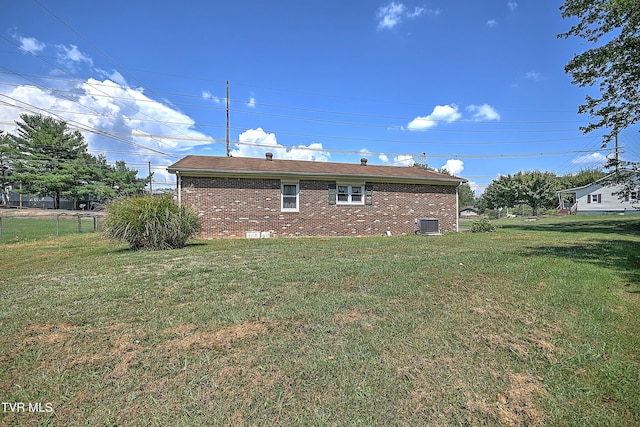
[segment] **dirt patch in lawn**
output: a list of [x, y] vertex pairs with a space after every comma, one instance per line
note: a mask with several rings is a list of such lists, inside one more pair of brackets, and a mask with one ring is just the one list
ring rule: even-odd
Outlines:
[[265, 319], [233, 325], [214, 331], [200, 331], [189, 325], [182, 325], [167, 331], [178, 335], [178, 337], [168, 341], [158, 349], [172, 352], [176, 350], [195, 349], [208, 349], [216, 347], [228, 347], [240, 340], [260, 335], [275, 327], [276, 323], [273, 321]]
[[466, 404], [468, 408], [474, 412], [479, 412], [486, 418], [497, 420], [501, 425], [516, 426], [540, 426], [545, 425], [544, 413], [536, 404], [536, 399], [547, 397], [547, 392], [539, 379], [528, 374], [520, 373], [518, 374], [508, 374], [504, 376], [504, 391], [497, 394], [494, 402], [478, 401], [468, 395]]
[[347, 324], [355, 323], [360, 324], [363, 328], [368, 330], [373, 328], [377, 319], [373, 313], [366, 312], [362, 312], [357, 310], [347, 312], [334, 314], [334, 321], [339, 325], [343, 326]]

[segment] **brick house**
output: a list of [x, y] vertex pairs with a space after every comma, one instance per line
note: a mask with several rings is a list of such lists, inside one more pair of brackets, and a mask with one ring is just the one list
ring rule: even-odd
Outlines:
[[202, 219], [201, 238], [226, 237], [364, 236], [390, 234], [396, 235], [415, 233], [418, 218], [438, 219], [438, 232], [458, 232], [458, 187], [464, 179], [414, 167], [380, 166], [368, 165], [365, 158], [358, 164], [273, 159], [273, 154], [267, 153], [264, 159], [234, 157], [188, 156], [168, 167], [168, 171], [177, 176], [177, 199], [179, 204], [194, 207]]

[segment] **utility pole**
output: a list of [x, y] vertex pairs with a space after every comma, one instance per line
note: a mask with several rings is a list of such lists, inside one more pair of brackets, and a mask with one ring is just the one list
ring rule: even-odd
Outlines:
[[615, 138], [615, 172], [618, 172], [619, 158], [618, 139], [618, 133], [616, 133]]
[[227, 79], [226, 84], [226, 156], [229, 157], [230, 155], [230, 111], [229, 88], [229, 82]]
[[151, 163], [149, 160], [148, 164], [149, 178], [149, 191], [151, 195], [153, 195], [152, 184], [152, 174], [151, 167]]

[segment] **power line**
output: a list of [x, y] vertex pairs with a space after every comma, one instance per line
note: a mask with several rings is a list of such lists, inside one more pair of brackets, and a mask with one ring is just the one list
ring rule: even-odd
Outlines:
[[[130, 141], [110, 134], [104, 131], [88, 128], [84, 125], [80, 123], [63, 119], [63, 118], [53, 115], [60, 120], [75, 126], [75, 130], [93, 133], [139, 148], [143, 149], [165, 156], [176, 158], [178, 157], [176, 156]], [[40, 114], [39, 111], [46, 112], [46, 110], [36, 106], [34, 106], [25, 102], [0, 93], [0, 96], [22, 103], [36, 110], [36, 111], [26, 109], [33, 114]], [[1, 102], [7, 105], [12, 105], [5, 102], [0, 101]], [[71, 125], [70, 128], [74, 128]]]

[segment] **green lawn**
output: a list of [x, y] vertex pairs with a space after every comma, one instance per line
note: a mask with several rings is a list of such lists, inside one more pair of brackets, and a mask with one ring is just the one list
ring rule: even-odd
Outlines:
[[96, 219], [94, 224], [94, 218], [90, 216], [80, 216], [80, 226], [77, 217], [62, 216], [57, 218], [55, 212], [43, 218], [11, 217], [3, 217], [0, 209], [0, 246], [7, 244], [30, 242], [52, 237], [63, 236], [79, 233], [94, 232], [94, 227], [99, 230], [101, 225], [101, 218]]
[[640, 425], [640, 216], [573, 217], [527, 220], [517, 219], [494, 221], [499, 227], [494, 233], [464, 233], [439, 236], [404, 236], [361, 238], [230, 240], [196, 241], [183, 250], [131, 253], [125, 244], [103, 240], [97, 232], [1, 245], [0, 354], [0, 395], [3, 402], [41, 403], [41, 412], [12, 412], [8, 405], [0, 415], [0, 424], [41, 425], [407, 425], [606, 425]]

